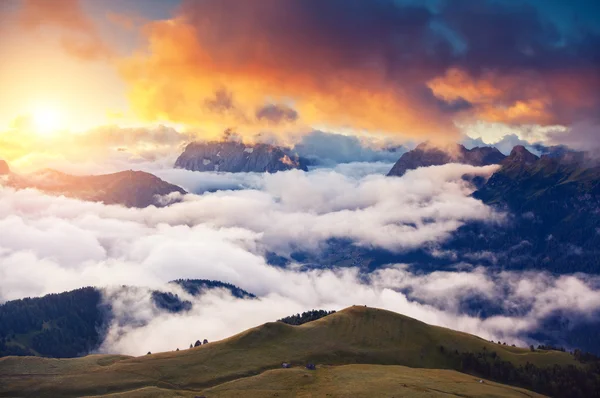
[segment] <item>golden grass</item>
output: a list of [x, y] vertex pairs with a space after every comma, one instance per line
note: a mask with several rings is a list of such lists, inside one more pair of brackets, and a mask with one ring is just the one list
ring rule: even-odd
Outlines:
[[321, 367], [314, 371], [309, 371], [302, 368], [270, 370], [256, 376], [232, 381], [203, 391], [200, 395], [209, 398], [249, 397], [377, 397], [438, 397], [542, 397], [529, 391], [484, 380], [481, 384], [478, 378], [450, 370], [418, 369], [392, 365], [345, 365], [332, 367]]

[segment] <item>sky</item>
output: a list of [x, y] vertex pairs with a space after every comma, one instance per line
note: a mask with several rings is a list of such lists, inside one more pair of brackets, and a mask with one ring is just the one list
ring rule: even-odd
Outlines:
[[[1, 157], [33, 166], [33, 161], [21, 158], [40, 148], [51, 147], [57, 135], [81, 134], [100, 127], [115, 126], [122, 128], [168, 126], [202, 139], [218, 138], [229, 127], [250, 141], [267, 136], [287, 145], [300, 135], [316, 130], [359, 136], [384, 137], [399, 143], [409, 140], [457, 141], [465, 135], [493, 143], [512, 133], [522, 139], [587, 148], [597, 141], [600, 91], [600, 8], [594, 0], [563, 1], [559, 0], [409, 1], [394, 0], [309, 2], [298, 0], [249, 2], [241, 0], [170, 1], [7, 0], [0, 3], [0, 131]], [[60, 149], [46, 149], [45, 158], [62, 155]]]
[[[265, 261], [266, 252], [318, 251], [328, 239], [348, 239], [359, 245], [398, 251], [419, 248], [443, 257], [438, 248], [461, 226], [468, 222], [505, 223], [508, 215], [470, 197], [474, 187], [461, 178], [465, 173], [488, 177], [498, 166], [476, 167], [454, 164], [417, 169], [399, 178], [384, 177], [401, 154], [422, 141], [464, 143], [468, 148], [492, 143], [507, 155], [514, 145], [563, 144], [586, 150], [600, 150], [600, 2], [593, 0], [259, 0], [0, 0], [0, 155], [17, 174], [51, 167], [71, 174], [99, 174], [131, 169], [150, 172], [189, 191], [179, 202], [163, 208], [132, 209], [46, 195], [32, 189], [16, 190], [0, 185], [0, 232], [0, 258], [0, 301], [60, 292], [88, 285], [101, 286], [116, 315], [100, 351], [139, 354], [185, 347], [197, 338], [219, 339], [264, 322], [313, 308], [338, 309], [357, 303], [394, 310], [430, 323], [458, 329], [490, 339], [526, 344], [530, 334], [551, 314], [563, 313], [575, 323], [600, 315], [600, 279], [589, 275], [551, 275], [544, 272], [496, 272], [483, 268], [477, 259], [493, 257], [495, 253], [473, 252], [473, 261], [442, 272], [414, 273], [408, 264], [393, 264], [366, 276], [354, 268], [302, 271], [296, 263], [287, 268], [272, 267]], [[272, 174], [248, 173], [199, 173], [173, 168], [174, 161], [189, 141], [219, 139], [228, 128], [246, 142], [261, 141], [293, 146], [304, 156], [316, 158], [323, 167]], [[257, 300], [239, 300], [222, 291], [191, 298], [167, 282], [179, 278], [206, 278], [235, 284], [259, 296]], [[151, 289], [169, 289], [195, 303], [191, 312], [179, 315], [163, 313], [150, 302]], [[467, 300], [482, 300], [502, 307], [499, 315], [485, 316], [463, 312]]]

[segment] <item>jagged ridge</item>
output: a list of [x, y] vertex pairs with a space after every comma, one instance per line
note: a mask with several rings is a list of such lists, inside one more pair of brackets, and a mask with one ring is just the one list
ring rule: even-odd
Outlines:
[[458, 144], [442, 146], [438, 146], [427, 142], [419, 144], [415, 149], [405, 153], [400, 158], [394, 165], [387, 176], [402, 176], [409, 170], [415, 169], [421, 167], [425, 167], [450, 163], [462, 163], [477, 166], [482, 166], [501, 163], [507, 157], [494, 147], [478, 147], [468, 150], [462, 145]]
[[246, 172], [273, 172], [295, 169], [307, 170], [305, 162], [294, 152], [288, 149], [267, 144], [246, 145], [239, 142], [227, 141], [201, 142], [190, 143], [176, 161], [175, 167], [195, 171]]

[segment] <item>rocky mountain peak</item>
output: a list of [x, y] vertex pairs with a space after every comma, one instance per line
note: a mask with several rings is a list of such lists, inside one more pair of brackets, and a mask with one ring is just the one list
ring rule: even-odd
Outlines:
[[415, 149], [404, 154], [396, 163], [388, 175], [391, 176], [402, 176], [406, 171], [420, 167], [425, 167], [450, 163], [459, 163], [468, 164], [476, 166], [482, 166], [500, 163], [505, 157], [499, 150], [493, 147], [477, 147], [470, 150], [459, 144], [437, 145], [430, 142], [425, 142], [418, 145]]
[[271, 173], [293, 169], [299, 169], [306, 170], [306, 166], [298, 154], [290, 149], [264, 143], [250, 144], [229, 140], [227, 141], [199, 142], [190, 143], [176, 161], [175, 167], [195, 171], [240, 172], [267, 172]]
[[504, 162], [508, 164], [511, 163], [516, 163], [528, 165], [534, 163], [540, 158], [529, 151], [525, 147], [521, 145], [516, 145], [511, 151], [510, 155], [506, 158]]

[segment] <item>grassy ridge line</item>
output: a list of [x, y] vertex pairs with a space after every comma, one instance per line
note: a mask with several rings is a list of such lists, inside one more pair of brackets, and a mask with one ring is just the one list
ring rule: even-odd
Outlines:
[[[279, 368], [282, 361], [300, 365], [310, 362], [332, 365], [363, 364], [402, 365], [417, 368], [450, 369], [455, 365], [438, 349], [441, 344], [448, 350], [477, 353], [485, 350], [496, 352], [499, 357], [518, 366], [529, 362], [539, 367], [572, 364], [577, 364], [571, 355], [554, 351], [543, 352], [499, 345], [468, 334], [426, 324], [390, 311], [355, 306], [301, 326], [291, 326], [280, 322], [268, 323], [241, 333], [224, 340], [188, 350], [161, 353], [133, 358], [111, 357], [113, 362], [102, 367], [97, 363], [105, 357], [97, 356], [93, 360], [88, 357], [67, 360], [9, 357], [0, 359], [0, 396], [18, 393], [22, 396], [75, 396], [104, 394], [151, 386], [180, 390], [203, 389], [244, 377], [256, 375], [266, 370]], [[38, 375], [52, 375], [52, 377], [42, 377]]]

